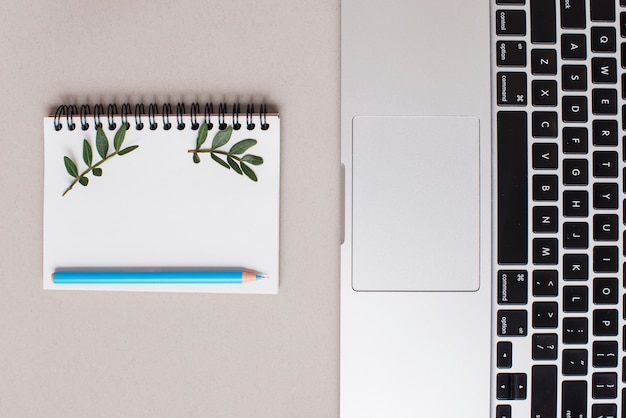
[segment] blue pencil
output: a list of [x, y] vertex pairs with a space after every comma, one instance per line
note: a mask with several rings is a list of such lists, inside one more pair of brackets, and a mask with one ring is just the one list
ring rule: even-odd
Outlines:
[[144, 271], [140, 270], [134, 271], [89, 271], [68, 270], [64, 271], [57, 271], [53, 273], [53, 282], [56, 284], [242, 284], [256, 281], [267, 277], [268, 276], [245, 271], [224, 271], [196, 270], [184, 271], [166, 270]]

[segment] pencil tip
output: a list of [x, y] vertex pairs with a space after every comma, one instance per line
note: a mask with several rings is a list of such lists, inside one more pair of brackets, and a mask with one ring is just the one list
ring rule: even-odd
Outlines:
[[257, 274], [256, 277], [257, 281], [258, 280], [264, 279], [269, 277], [269, 275], [265, 274]]

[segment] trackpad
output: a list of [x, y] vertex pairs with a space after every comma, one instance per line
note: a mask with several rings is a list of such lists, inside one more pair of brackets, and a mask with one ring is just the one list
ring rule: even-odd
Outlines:
[[479, 287], [479, 122], [477, 118], [449, 116], [439, 117], [414, 116], [382, 117], [358, 116], [353, 119], [353, 186], [352, 214], [353, 288], [358, 291], [476, 291]]

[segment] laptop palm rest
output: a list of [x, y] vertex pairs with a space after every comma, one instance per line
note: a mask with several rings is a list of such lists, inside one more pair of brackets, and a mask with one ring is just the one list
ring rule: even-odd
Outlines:
[[479, 287], [479, 118], [460, 116], [358, 116], [353, 119], [352, 204], [352, 288], [357, 291], [476, 291]]

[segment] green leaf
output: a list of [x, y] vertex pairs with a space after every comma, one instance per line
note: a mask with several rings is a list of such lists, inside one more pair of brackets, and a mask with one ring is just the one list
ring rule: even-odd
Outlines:
[[193, 159], [194, 163], [198, 164], [199, 162], [200, 164], [200, 158], [198, 154], [194, 152], [193, 155]]
[[64, 162], [66, 169], [70, 176], [77, 178], [78, 176], [78, 170], [73, 160], [66, 156], [64, 158]]
[[138, 145], [135, 145], [128, 147], [121, 150], [118, 153], [120, 156], [123, 155], [127, 154], [131, 152], [139, 147]]
[[200, 127], [198, 133], [197, 139], [196, 142], [196, 149], [199, 149], [202, 145], [206, 141], [208, 133], [208, 126], [206, 122], [204, 122]]
[[247, 150], [251, 147], [257, 144], [257, 141], [254, 139], [245, 139], [243, 140], [238, 142], [232, 146], [229, 152], [232, 154], [241, 154]]
[[228, 169], [230, 169], [230, 166], [223, 160], [219, 157], [213, 153], [211, 153], [211, 156], [213, 160], [217, 162], [221, 165]]
[[93, 175], [98, 177], [102, 175], [102, 169], [100, 168], [94, 168], [92, 171]]
[[263, 164], [263, 158], [259, 156], [249, 154], [242, 156], [242, 160], [253, 165], [259, 165]]
[[126, 134], [126, 124], [122, 123], [120, 127], [116, 133], [114, 137], [114, 145], [115, 151], [119, 151], [120, 150]]
[[242, 161], [241, 165], [241, 168], [244, 174], [251, 179], [251, 180], [256, 182], [258, 180], [256, 175], [252, 169], [244, 163]]
[[227, 159], [228, 164], [232, 167], [234, 171], [241, 175], [242, 173], [242, 172], [239, 166], [235, 160], [232, 157], [228, 156]]
[[232, 135], [233, 130], [231, 126], [228, 126], [226, 130], [222, 131], [219, 131], [215, 136], [212, 142], [212, 148], [215, 149], [220, 147], [227, 143], [230, 139]]
[[96, 138], [96, 146], [98, 153], [103, 159], [106, 158], [108, 151], [109, 146], [107, 137], [101, 127], [97, 127]]
[[93, 154], [92, 152], [92, 148], [88, 141], [85, 139], [83, 143], [83, 159], [87, 166], [91, 168], [92, 162], [92, 158]]
[[89, 181], [90, 180], [86, 177], [82, 177], [79, 179], [79, 183], [84, 186], [87, 186]]

